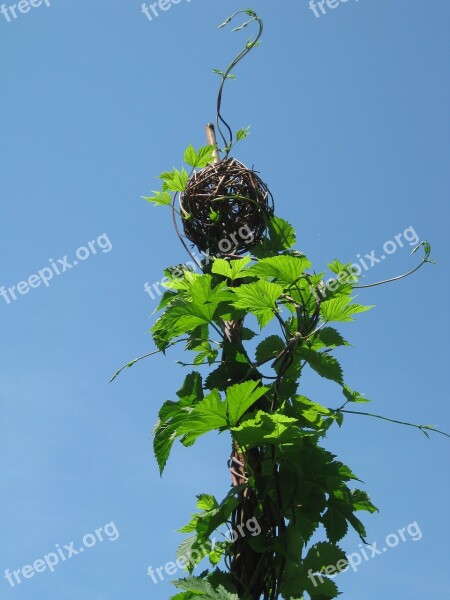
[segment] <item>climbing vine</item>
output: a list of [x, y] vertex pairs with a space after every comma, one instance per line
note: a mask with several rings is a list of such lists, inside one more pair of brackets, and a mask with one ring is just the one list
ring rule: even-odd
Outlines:
[[[351, 265], [334, 260], [328, 266], [335, 276], [325, 284], [323, 271], [316, 273], [307, 257], [295, 249], [296, 235], [292, 225], [275, 214], [269, 190], [256, 173], [229, 157], [234, 146], [232, 130], [220, 114], [223, 87], [237, 63], [260, 42], [262, 22], [253, 10], [235, 13], [223, 26], [242, 13], [250, 18], [237, 31], [255, 22], [259, 27], [258, 35], [250, 41], [226, 71], [216, 70], [222, 79], [217, 103], [217, 124], [224, 146], [220, 152], [214, 141], [196, 151], [190, 144], [183, 157], [191, 172], [183, 168], [161, 173], [162, 189], [146, 199], [155, 204], [171, 206], [177, 232], [189, 254], [189, 241], [203, 251], [198, 274], [182, 264], [165, 269], [165, 290], [158, 308], [161, 313], [151, 330], [156, 349], [148, 355], [168, 352], [170, 348], [181, 343], [190, 357], [183, 366], [192, 366], [175, 396], [162, 405], [154, 432], [154, 453], [162, 474], [176, 441], [189, 448], [204, 434], [228, 432], [230, 440], [230, 489], [219, 499], [203, 491], [197, 498], [197, 512], [180, 531], [188, 535], [177, 552], [186, 569], [186, 577], [173, 582], [179, 590], [175, 600], [204, 599], [220, 600], [331, 599], [339, 595], [335, 582], [324, 573], [329, 564], [344, 570], [349, 564], [339, 543], [351, 527], [365, 541], [366, 532], [359, 513], [377, 511], [366, 492], [357, 487], [358, 477], [321, 444], [330, 427], [342, 427], [346, 414], [365, 415], [416, 427], [428, 436], [434, 427], [405, 423], [360, 410], [368, 400], [348, 384], [333, 351], [349, 345], [335, 326], [372, 308], [355, 301], [354, 292], [361, 287]], [[335, 383], [343, 399], [328, 407], [302, 393], [301, 376], [309, 369]], [[424, 256], [418, 268], [431, 261], [429, 243], [420, 243]], [[209, 562], [199, 577], [192, 574], [197, 564]], [[241, 534], [248, 523], [258, 524], [252, 535]], [[238, 142], [246, 137], [249, 129], [240, 129], [235, 136]], [[216, 532], [233, 532], [216, 543]], [[323, 526], [326, 538], [317, 542], [319, 526]], [[185, 235], [181, 234], [176, 219], [181, 220]], [[130, 367], [143, 358], [139, 357], [122, 368]]]

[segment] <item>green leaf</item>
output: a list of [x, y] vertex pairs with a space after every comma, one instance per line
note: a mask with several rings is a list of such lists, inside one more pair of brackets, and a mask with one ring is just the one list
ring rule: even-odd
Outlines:
[[269, 414], [259, 410], [254, 418], [245, 420], [237, 427], [231, 428], [240, 445], [249, 448], [254, 447], [268, 443], [279, 445], [291, 442], [299, 439], [304, 435], [297, 426], [297, 420], [279, 413]]
[[219, 352], [218, 349], [213, 348], [210, 343], [204, 342], [194, 350], [198, 353], [197, 354], [193, 361], [194, 365], [198, 365], [205, 364], [206, 360], [210, 365], [215, 362]]
[[207, 494], [201, 494], [197, 496], [198, 501], [197, 502], [197, 508], [206, 511], [210, 511], [220, 506], [214, 496]]
[[219, 213], [215, 211], [211, 208], [209, 214], [209, 218], [210, 216], [211, 221], [216, 222], [220, 219], [220, 215]]
[[160, 178], [166, 183], [167, 189], [172, 191], [179, 192], [184, 192], [189, 176], [185, 169], [182, 167], [181, 171], [174, 169], [170, 172], [166, 172], [160, 175]]
[[214, 158], [215, 146], [213, 145], [208, 145], [200, 148], [197, 153], [197, 163], [195, 166], [198, 168], [202, 168], [206, 167], [209, 163], [213, 162]]
[[215, 309], [220, 302], [233, 299], [232, 295], [226, 287], [224, 281], [214, 287], [212, 285], [212, 277], [209, 275], [197, 275], [188, 289], [188, 297], [196, 306], [208, 305], [212, 308]]
[[317, 575], [314, 580], [314, 582], [309, 578], [304, 578], [306, 592], [310, 595], [311, 600], [330, 600], [337, 597], [340, 594], [336, 585], [332, 580], [328, 578], [323, 576]]
[[153, 443], [154, 451], [161, 475], [164, 469], [174, 442], [179, 435], [178, 431], [181, 424], [189, 419], [189, 412], [195, 404], [203, 399], [202, 376], [197, 372], [191, 372], [185, 379], [182, 387], [177, 393], [179, 400], [178, 402], [168, 401], [161, 407], [156, 425], [154, 431], [154, 441]]
[[280, 256], [270, 257], [259, 260], [256, 264], [252, 265], [247, 271], [248, 275], [271, 278], [274, 282], [284, 286], [289, 286], [297, 282], [303, 275], [305, 270], [311, 267], [310, 261], [305, 256], [297, 257], [282, 255]]
[[347, 386], [343, 386], [343, 393], [346, 398], [349, 402], [362, 403], [367, 403], [371, 401], [365, 397], [364, 394], [358, 393], [360, 392], [349, 390], [351, 389]]
[[179, 403], [170, 402], [166, 402], [160, 410], [159, 418], [156, 424], [153, 445], [155, 455], [161, 475], [165, 467], [172, 447], [178, 435], [178, 429], [183, 422], [188, 419], [189, 413], [186, 407], [181, 406]]
[[322, 517], [321, 520], [326, 530], [327, 536], [330, 542], [335, 543], [342, 539], [346, 534], [348, 530], [347, 520], [340, 510], [338, 506], [330, 505], [325, 513]]
[[366, 511], [372, 513], [378, 512], [377, 508], [371, 501], [368, 495], [365, 491], [357, 489], [353, 489], [351, 493], [350, 499], [353, 507], [353, 510], [358, 511]]
[[226, 75], [226, 73], [219, 69], [213, 68], [213, 72], [219, 75], [223, 78], [233, 79], [237, 79], [236, 78], [234, 75], [230, 74]]
[[[321, 518], [327, 532], [328, 537], [330, 542], [338, 542], [346, 533], [348, 528], [347, 523], [351, 524], [362, 540], [365, 541], [366, 533], [364, 526], [354, 513], [359, 510], [367, 511], [372, 513], [378, 510], [371, 502], [366, 493], [360, 490], [349, 490], [347, 486], [341, 484], [340, 488], [335, 489], [330, 495], [327, 506], [327, 510]], [[340, 468], [346, 468], [341, 463]]]
[[316, 371], [320, 376], [329, 379], [338, 383], [343, 384], [343, 374], [342, 369], [339, 363], [336, 359], [325, 352], [318, 352], [304, 348], [300, 348], [298, 351], [298, 356], [306, 361], [312, 369]]
[[[310, 569], [315, 572], [324, 572], [327, 567], [331, 566], [335, 567], [340, 561], [345, 561], [348, 565], [345, 552], [338, 545], [328, 542], [320, 542], [313, 545], [309, 550], [304, 560], [304, 567], [306, 571]], [[342, 571], [346, 568], [343, 564]]]
[[193, 146], [189, 145], [186, 149], [184, 153], [184, 161], [189, 165], [193, 167], [197, 167], [197, 154]]
[[218, 565], [221, 560], [227, 548], [228, 544], [228, 542], [217, 542], [214, 547], [209, 553], [209, 559], [212, 565]]
[[221, 390], [226, 390], [233, 381], [242, 381], [245, 379], [261, 379], [256, 371], [252, 369], [249, 363], [248, 358], [244, 353], [239, 351], [232, 343], [224, 342], [223, 349], [226, 355], [226, 360], [221, 363], [219, 367], [215, 370], [206, 378], [205, 385], [206, 389], [212, 389], [217, 388]]
[[140, 196], [144, 199], [156, 205], [171, 205], [172, 198], [170, 194], [166, 191], [153, 191], [154, 196], [145, 197], [147, 196]]
[[333, 349], [333, 348], [341, 346], [348, 346], [350, 345], [342, 336], [338, 331], [333, 328], [329, 327], [324, 327], [317, 332], [314, 337], [313, 349], [319, 349], [325, 347]]
[[199, 543], [198, 536], [194, 535], [185, 539], [178, 548], [177, 553], [177, 559], [186, 563], [187, 568], [190, 573], [194, 570], [195, 566], [201, 562], [208, 555], [211, 544], [211, 542]]
[[339, 260], [335, 259], [332, 263], [328, 263], [328, 265], [331, 271], [337, 275], [342, 274], [346, 274], [350, 275], [353, 272], [351, 263], [347, 263], [345, 264], [340, 262]]
[[208, 432], [216, 429], [220, 429], [228, 425], [227, 414], [227, 405], [221, 398], [218, 390], [214, 390], [202, 400], [196, 404], [194, 408], [189, 414], [189, 418], [182, 421], [179, 426], [177, 432], [179, 435], [183, 435], [182, 442], [185, 446], [189, 446], [193, 444], [198, 437]]
[[166, 349], [171, 340], [179, 336], [184, 333], [189, 333], [201, 325], [207, 324], [211, 322], [215, 310], [215, 306], [210, 304], [200, 305], [177, 299], [168, 307], [165, 313], [160, 317], [151, 329], [155, 343], [160, 350]]
[[185, 377], [182, 387], [176, 393], [181, 402], [181, 405], [186, 406], [192, 406], [196, 402], [197, 402], [204, 398], [202, 382], [202, 377], [199, 372], [193, 371]]
[[246, 327], [243, 327], [242, 330], [242, 339], [245, 341], [249, 341], [253, 339], [254, 337], [258, 335], [250, 329]]
[[167, 306], [166, 310], [151, 329], [155, 343], [160, 350], [164, 350], [172, 340], [182, 334], [191, 332], [201, 325], [206, 325], [212, 322], [217, 308], [220, 303], [234, 298], [230, 290], [226, 288], [225, 282], [221, 282], [218, 286], [212, 287], [212, 277], [208, 275], [200, 275], [184, 270], [184, 278], [172, 279], [164, 285], [181, 290], [181, 296], [173, 300], [171, 304]]
[[228, 591], [220, 584], [216, 591], [209, 582], [203, 578], [191, 577], [181, 580], [176, 580], [172, 582], [177, 588], [190, 592], [199, 597], [199, 600], [239, 600], [239, 596]]
[[231, 303], [237, 308], [246, 309], [257, 317], [261, 329], [271, 321], [277, 309], [276, 302], [283, 292], [282, 286], [265, 281], [259, 281], [254, 283], [245, 284], [233, 289], [236, 299]]
[[296, 243], [296, 236], [294, 228], [285, 220], [278, 217], [273, 217], [269, 222], [268, 226], [271, 243], [283, 250], [291, 248]]
[[243, 140], [248, 137], [250, 127], [246, 127], [248, 128], [243, 128], [238, 130], [236, 134], [236, 138], [238, 142], [239, 141]]
[[245, 267], [251, 262], [251, 258], [247, 256], [241, 259], [231, 260], [231, 261], [219, 258], [215, 259], [211, 269], [212, 273], [218, 274], [228, 278], [232, 280], [244, 278], [248, 276]]
[[201, 147], [197, 152], [192, 145], [189, 145], [184, 154], [184, 159], [187, 164], [195, 168], [203, 168], [214, 160], [215, 145], [210, 145]]
[[261, 242], [252, 249], [252, 253], [259, 258], [269, 257], [280, 252], [286, 253], [291, 252], [289, 249], [295, 244], [296, 238], [294, 229], [288, 222], [278, 217], [273, 217], [268, 220], [267, 224], [268, 232]]
[[348, 297], [336, 297], [325, 301], [321, 305], [320, 312], [324, 321], [333, 321], [348, 322], [353, 321], [352, 315], [358, 313], [364, 312], [374, 307], [372, 306], [364, 306], [357, 304], [348, 304], [352, 300]]
[[302, 427], [315, 427], [320, 428], [323, 424], [323, 417], [327, 417], [331, 414], [330, 410], [317, 403], [313, 402], [304, 396], [296, 396], [292, 404], [292, 408], [289, 410], [288, 414], [299, 419], [299, 425]]
[[243, 383], [233, 385], [228, 388], [226, 394], [226, 399], [228, 410], [228, 416], [230, 425], [235, 426], [243, 414], [260, 398], [267, 392], [269, 388], [260, 385], [260, 382], [251, 380]]
[[285, 348], [285, 343], [282, 338], [277, 335], [271, 335], [262, 341], [258, 346], [256, 350], [256, 362], [261, 364], [271, 359], [275, 359]]

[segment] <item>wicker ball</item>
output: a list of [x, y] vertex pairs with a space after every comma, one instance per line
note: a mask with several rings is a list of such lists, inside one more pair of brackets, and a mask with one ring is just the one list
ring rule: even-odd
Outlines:
[[253, 170], [251, 170], [234, 158], [229, 158], [211, 164], [192, 175], [179, 199], [185, 236], [202, 251], [208, 251], [215, 256], [244, 254], [261, 240], [266, 230], [268, 221], [273, 214], [273, 198], [267, 186]]

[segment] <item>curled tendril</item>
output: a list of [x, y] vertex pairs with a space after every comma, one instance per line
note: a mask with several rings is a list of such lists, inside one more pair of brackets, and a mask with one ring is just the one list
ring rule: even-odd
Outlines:
[[358, 286], [358, 285], [353, 286], [354, 289], [361, 289], [373, 287], [389, 283], [400, 280], [407, 277], [411, 275], [417, 271], [425, 264], [436, 264], [436, 261], [430, 259], [431, 251], [431, 245], [427, 241], [423, 241], [415, 247], [411, 253], [411, 255], [415, 253], [422, 247], [424, 248], [424, 256], [420, 264], [413, 269], [401, 275], [388, 279], [377, 282], [370, 284], [362, 285]]
[[[231, 72], [242, 59], [254, 48], [258, 45], [263, 32], [263, 22], [253, 10], [247, 9], [236, 12], [222, 23], [218, 28], [222, 28], [229, 24], [233, 19], [239, 15], [244, 14], [251, 18], [232, 30], [233, 32], [242, 30], [247, 27], [253, 22], [257, 22], [259, 29], [255, 39], [250, 38], [247, 42], [244, 49], [239, 53], [226, 70], [225, 72], [215, 69], [213, 70], [221, 76], [222, 80], [217, 97], [217, 114], [216, 116], [217, 128], [225, 146], [224, 152], [227, 159], [230, 150], [233, 144], [233, 133], [230, 127], [222, 116], [221, 111], [222, 98], [224, 86], [227, 79], [233, 78]], [[227, 141], [222, 125], [226, 128], [229, 139]]]

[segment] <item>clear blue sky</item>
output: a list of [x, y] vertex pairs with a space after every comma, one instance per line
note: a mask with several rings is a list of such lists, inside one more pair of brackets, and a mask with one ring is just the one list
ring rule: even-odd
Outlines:
[[[188, 520], [197, 492], [225, 494], [230, 483], [226, 468], [229, 440], [207, 436], [191, 449], [176, 449], [161, 481], [152, 453], [151, 433], [160, 403], [173, 397], [184, 375], [174, 353], [139, 364], [110, 386], [107, 379], [122, 363], [154, 348], [148, 334], [155, 304], [144, 291], [144, 283], [161, 279], [163, 268], [188, 258], [172, 230], [168, 211], [150, 206], [139, 197], [155, 188], [158, 173], [179, 163], [186, 144], [203, 145], [205, 122], [214, 119], [218, 79], [210, 68], [227, 66], [243, 38], [215, 27], [236, 9], [248, 7], [237, 1], [183, 0], [151, 21], [142, 13], [140, 0], [56, 0], [12, 17], [6, 0], [6, 16], [0, 13], [1, 112], [0, 159], [1, 171], [0, 286], [13, 287], [59, 259], [75, 260], [75, 250], [85, 245], [77, 265], [37, 288], [21, 286], [16, 300], [0, 296], [1, 344], [1, 510], [0, 598], [7, 600], [164, 600], [174, 591], [168, 583], [153, 584], [145, 570], [172, 561], [181, 536], [174, 531]], [[319, 270], [335, 257], [345, 262], [375, 250], [409, 227], [432, 244], [437, 264], [400, 283], [364, 291], [358, 299], [377, 307], [341, 329], [354, 346], [339, 354], [350, 385], [372, 398], [371, 410], [391, 417], [450, 428], [448, 409], [448, 254], [449, 126], [449, 43], [450, 5], [447, 0], [349, 0], [317, 18], [304, 0], [254, 2], [266, 25], [263, 44], [237, 71], [238, 79], [226, 89], [224, 113], [235, 129], [251, 124], [253, 133], [238, 151], [238, 158], [259, 170], [274, 194], [278, 214], [290, 220], [298, 232], [298, 244]], [[341, 575], [338, 584], [347, 600], [432, 598], [446, 600], [450, 593], [448, 573], [448, 440], [437, 435], [428, 441], [420, 432], [360, 417], [349, 417], [342, 429], [332, 433], [325, 444], [359, 475], [381, 514], [363, 516], [370, 540], [382, 545], [386, 535], [417, 521], [423, 538], [408, 541], [361, 565], [358, 572]], [[12, 588], [3, 571], [18, 569], [75, 540], [77, 549], [83, 536], [113, 521], [121, 535], [115, 542], [106, 541]], [[367, 283], [404, 272], [416, 263], [407, 244], [366, 273]], [[307, 377], [304, 388], [312, 398], [333, 407], [340, 400], [339, 389]], [[358, 551], [358, 539], [351, 534], [342, 543], [347, 552]], [[97, 247], [94, 255], [86, 245], [102, 236]]]

